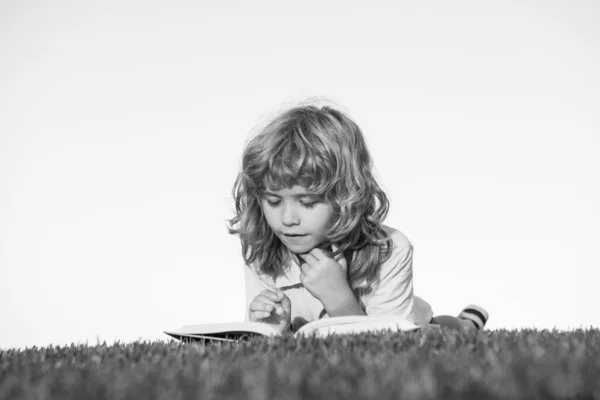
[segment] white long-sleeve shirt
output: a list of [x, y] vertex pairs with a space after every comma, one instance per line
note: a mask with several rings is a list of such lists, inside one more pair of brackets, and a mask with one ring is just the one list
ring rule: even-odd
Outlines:
[[[371, 316], [390, 315], [397, 315], [422, 326], [428, 324], [433, 315], [432, 309], [427, 302], [413, 294], [413, 276], [412, 272], [413, 246], [403, 233], [386, 225], [382, 226], [391, 237], [393, 244], [392, 253], [389, 259], [380, 268], [380, 281], [369, 294], [361, 296], [360, 300], [366, 314]], [[324, 308], [321, 302], [310, 294], [300, 281], [300, 266], [294, 261], [285, 275], [279, 277], [275, 280], [269, 276], [259, 273], [255, 269], [244, 266], [246, 287], [246, 320], [249, 320], [249, 305], [262, 290], [280, 288], [291, 300], [291, 316], [292, 322], [298, 317], [308, 322], [318, 319]]]

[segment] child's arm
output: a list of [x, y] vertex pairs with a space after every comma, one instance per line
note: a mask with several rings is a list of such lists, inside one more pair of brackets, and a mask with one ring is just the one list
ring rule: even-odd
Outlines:
[[415, 317], [413, 310], [414, 304], [412, 263], [413, 257], [413, 246], [405, 238], [402, 234], [391, 235], [394, 242], [394, 246], [391, 257], [381, 266], [379, 283], [375, 286], [370, 294], [364, 299], [366, 314], [372, 316], [393, 314], [409, 320], [414, 321]]
[[337, 296], [323, 303], [328, 316], [333, 317], [339, 316], [362, 315], [366, 315], [353, 293], [350, 288], [348, 291], [338, 292]]
[[[342, 254], [334, 260], [329, 253], [321, 249], [315, 248], [309, 252], [301, 255], [302, 259], [306, 262], [301, 265], [301, 271], [300, 279], [306, 289], [323, 304], [327, 313], [330, 317], [356, 315], [366, 315], [354, 295], [347, 280], [347, 262]], [[337, 246], [334, 246], [333, 250], [337, 251]]]

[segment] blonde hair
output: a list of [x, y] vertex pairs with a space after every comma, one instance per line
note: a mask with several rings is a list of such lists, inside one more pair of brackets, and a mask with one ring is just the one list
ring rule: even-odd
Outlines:
[[267, 188], [273, 190], [300, 185], [321, 196], [332, 205], [336, 218], [326, 236], [327, 241], [338, 245], [340, 249], [334, 255], [343, 252], [350, 261], [348, 268], [348, 280], [354, 292], [368, 293], [378, 280], [380, 267], [390, 256], [392, 241], [381, 225], [389, 210], [388, 198], [376, 181], [372, 171], [372, 161], [361, 130], [349, 117], [331, 106], [301, 105], [280, 113], [246, 143], [242, 157], [242, 169], [237, 177], [232, 190], [236, 212], [234, 217], [229, 220], [229, 234], [239, 234], [242, 246], [242, 254], [247, 265], [254, 265], [257, 270], [274, 278], [281, 276], [290, 265], [291, 260], [290, 253], [272, 231], [264, 218], [260, 204], [263, 191]]

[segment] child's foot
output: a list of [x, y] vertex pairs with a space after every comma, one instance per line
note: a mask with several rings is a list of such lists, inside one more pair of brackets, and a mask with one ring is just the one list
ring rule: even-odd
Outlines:
[[483, 329], [488, 320], [489, 316], [488, 312], [483, 308], [479, 306], [471, 304], [464, 308], [458, 316], [458, 318], [465, 327], [472, 328], [479, 330]]

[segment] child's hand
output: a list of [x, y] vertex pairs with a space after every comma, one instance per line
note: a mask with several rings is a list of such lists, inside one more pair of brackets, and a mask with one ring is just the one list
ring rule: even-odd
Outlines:
[[291, 303], [289, 298], [280, 290], [274, 291], [266, 289], [254, 298], [249, 307], [249, 320], [255, 322], [262, 322], [276, 325], [280, 330], [282, 332], [287, 329], [290, 323], [291, 315]]
[[[315, 248], [308, 253], [300, 255], [305, 262], [301, 267], [300, 279], [305, 288], [316, 298], [324, 304], [333, 296], [343, 293], [347, 293], [350, 289], [347, 279], [347, 263], [342, 253], [335, 260], [322, 250], [318, 248]], [[334, 245], [332, 247], [334, 252], [339, 248]]]

